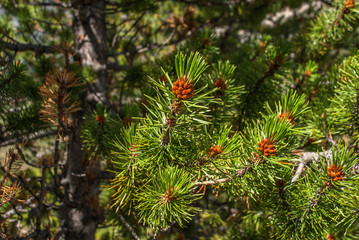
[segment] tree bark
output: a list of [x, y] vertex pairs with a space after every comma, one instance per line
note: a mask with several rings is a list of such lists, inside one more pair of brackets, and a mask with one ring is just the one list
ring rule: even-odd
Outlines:
[[73, 0], [72, 4], [76, 8], [73, 25], [74, 41], [76, 51], [80, 55], [82, 67], [90, 67], [97, 75], [97, 79], [91, 86], [87, 95], [86, 100], [89, 103], [93, 104], [99, 102], [108, 104], [108, 101], [106, 97], [107, 79], [107, 58], [106, 35], [105, 8], [105, 0]]
[[[67, 149], [67, 162], [66, 177], [61, 181], [65, 188], [64, 206], [61, 215], [61, 227], [56, 239], [62, 239], [81, 240], [79, 239], [93, 240], [95, 236], [96, 227], [101, 219], [102, 211], [98, 201], [99, 189], [99, 181], [97, 177], [100, 167], [99, 162], [91, 162], [87, 159], [82, 149], [79, 126], [77, 126], [77, 129], [70, 134]], [[74, 47], [80, 58], [82, 67], [88, 67], [97, 74], [97, 78], [94, 83], [88, 86], [87, 92], [83, 104], [94, 107], [97, 102], [108, 104], [108, 100], [106, 99], [107, 75], [106, 63], [107, 59], [106, 38], [105, 7], [105, 0], [72, 0], [72, 5], [74, 8], [73, 31], [74, 37]], [[83, 112], [77, 114], [76, 118], [80, 126], [83, 116]]]

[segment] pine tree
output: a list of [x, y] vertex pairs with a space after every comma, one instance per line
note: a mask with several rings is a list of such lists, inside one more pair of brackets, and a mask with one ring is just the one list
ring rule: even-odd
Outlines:
[[0, 24], [0, 142], [3, 158], [1, 165], [1, 208], [0, 237], [4, 239], [150, 239], [171, 238], [186, 239], [358, 239], [358, 122], [359, 94], [358, 78], [359, 66], [358, 37], [358, 4], [355, 0], [311, 1], [225, 1], [221, 0], [195, 1], [120, 0], [116, 1], [48, 1], [8, 1], [0, 4], [1, 19]]

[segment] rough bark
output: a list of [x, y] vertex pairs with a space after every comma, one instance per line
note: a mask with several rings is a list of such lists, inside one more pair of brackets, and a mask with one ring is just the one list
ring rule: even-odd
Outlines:
[[[56, 239], [77, 240], [82, 239], [93, 240], [95, 235], [96, 227], [101, 219], [101, 209], [98, 202], [99, 186], [99, 181], [97, 176], [100, 169], [99, 162], [94, 163], [89, 161], [82, 150], [82, 143], [80, 137], [79, 125], [76, 130], [70, 133], [67, 149], [67, 167], [64, 178], [61, 182], [65, 187], [65, 195], [64, 203], [61, 215], [61, 227]], [[105, 9], [105, 0], [99, 0], [94, 1], [88, 0], [73, 0], [72, 4], [74, 8], [73, 30], [74, 36], [74, 47], [80, 58], [82, 67], [90, 67], [97, 75], [97, 79], [92, 85], [88, 85], [88, 91], [84, 100], [84, 104], [93, 106], [98, 102], [108, 104], [106, 97], [107, 80], [106, 57], [106, 40]], [[76, 115], [80, 126], [83, 113]]]
[[90, 87], [90, 92], [87, 94], [86, 101], [90, 103], [95, 103], [100, 102], [108, 104], [108, 100], [106, 99], [107, 77], [107, 68], [106, 64], [107, 60], [106, 35], [105, 10], [105, 0], [73, 0], [72, 3], [76, 10], [73, 23], [73, 28], [75, 49], [80, 55], [82, 68], [89, 67], [97, 73], [97, 80]]

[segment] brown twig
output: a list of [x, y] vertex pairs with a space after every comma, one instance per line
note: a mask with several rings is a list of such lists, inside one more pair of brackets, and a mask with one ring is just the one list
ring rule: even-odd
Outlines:
[[118, 215], [121, 221], [130, 232], [134, 239], [139, 240], [140, 240], [140, 239], [132, 227], [128, 223], [122, 215], [120, 211], [119, 210]]

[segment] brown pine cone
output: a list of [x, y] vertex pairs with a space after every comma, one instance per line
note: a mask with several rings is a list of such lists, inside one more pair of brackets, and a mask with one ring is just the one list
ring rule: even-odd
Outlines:
[[209, 154], [208, 154], [211, 158], [215, 158], [215, 157], [223, 152], [223, 148], [220, 147], [222, 146], [216, 145], [212, 147], [211, 147], [209, 151]]
[[184, 105], [183, 102], [174, 101], [171, 105], [171, 112], [176, 115], [177, 113], [178, 115], [181, 111]]
[[179, 78], [173, 83], [172, 92], [174, 93], [178, 100], [187, 100], [193, 96], [195, 90], [193, 84], [190, 83], [189, 79], [183, 76]]
[[165, 75], [161, 75], [160, 78], [161, 81], [163, 82], [167, 82], [167, 79]]
[[262, 141], [257, 145], [259, 146], [258, 151], [262, 152], [264, 156], [274, 156], [277, 151], [273, 144], [273, 141], [270, 141], [266, 139], [262, 139]]
[[284, 112], [280, 114], [279, 117], [279, 121], [282, 122], [285, 117], [289, 122], [292, 126], [294, 123], [294, 118], [291, 114], [287, 112]]
[[214, 83], [214, 85], [216, 88], [220, 88], [222, 90], [226, 90], [227, 88], [226, 84], [223, 78], [221, 78], [217, 79]]
[[97, 117], [96, 115], [96, 120], [98, 123], [102, 123], [105, 122], [106, 118], [102, 115], [98, 115]]
[[330, 164], [332, 165], [328, 168], [327, 167], [328, 173], [328, 174], [332, 179], [334, 181], [343, 180], [343, 178], [345, 175], [346, 174], [342, 172], [342, 167], [340, 165], [334, 166], [334, 164]]
[[174, 127], [176, 124], [176, 119], [172, 117], [168, 117], [165, 122], [165, 125], [169, 127]]
[[348, 8], [353, 8], [355, 4], [354, 0], [349, 0], [345, 2], [345, 6]]

